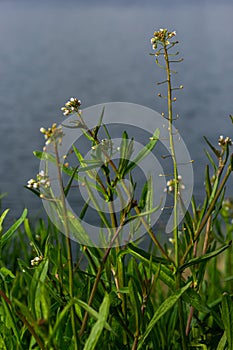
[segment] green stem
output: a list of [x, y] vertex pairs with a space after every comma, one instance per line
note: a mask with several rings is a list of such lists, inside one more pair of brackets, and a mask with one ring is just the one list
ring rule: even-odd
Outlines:
[[[176, 285], [177, 289], [180, 289], [181, 281], [181, 275], [178, 270], [179, 264], [179, 250], [178, 227], [178, 204], [179, 188], [177, 163], [174, 143], [172, 126], [173, 126], [172, 92], [171, 79], [171, 74], [169, 58], [166, 43], [164, 43], [164, 56], [166, 64], [167, 86], [167, 104], [168, 110], [169, 132], [169, 136], [170, 150], [172, 158], [173, 165], [174, 187], [173, 212], [174, 213], [173, 220], [174, 220], [173, 225], [173, 231], [175, 254], [175, 264], [177, 269], [176, 276]], [[187, 349], [187, 338], [185, 332], [185, 325], [183, 309], [182, 301], [181, 297], [178, 302], [178, 310], [180, 327], [180, 331], [182, 342], [182, 349], [185, 350]]]
[[[92, 288], [91, 294], [89, 298], [88, 303], [89, 307], [92, 304], [101, 276], [103, 269], [108, 257], [111, 250], [113, 244], [115, 240], [118, 236], [124, 224], [125, 219], [126, 217], [124, 216], [114, 235], [107, 249], [106, 250], [101, 263], [98, 269], [94, 284]], [[87, 321], [88, 319], [88, 312], [85, 312], [84, 318], [82, 324], [79, 334], [80, 338], [82, 336], [85, 330]]]
[[[73, 299], [74, 294], [73, 293], [73, 260], [72, 255], [71, 242], [69, 230], [68, 216], [67, 213], [66, 201], [63, 186], [61, 171], [59, 156], [58, 151], [57, 143], [55, 140], [54, 147], [55, 153], [56, 163], [58, 174], [58, 180], [60, 188], [63, 215], [64, 225], [64, 229], [66, 238], [67, 250], [67, 256], [69, 275], [69, 294], [71, 299]], [[78, 350], [78, 346], [77, 335], [75, 317], [75, 309], [74, 305], [72, 305], [71, 310], [71, 322], [74, 339], [74, 350]]]
[[169, 59], [166, 44], [164, 46], [164, 55], [166, 64], [167, 84], [167, 102], [168, 110], [169, 132], [169, 138], [170, 148], [173, 164], [174, 186], [174, 204], [173, 202], [174, 208], [174, 222], [173, 231], [175, 246], [175, 259], [176, 267], [180, 266], [179, 265], [179, 252], [178, 229], [178, 219], [177, 215], [178, 211], [177, 212], [178, 202], [178, 173], [176, 157], [175, 150], [173, 135], [172, 129], [173, 121], [172, 98], [171, 75]]

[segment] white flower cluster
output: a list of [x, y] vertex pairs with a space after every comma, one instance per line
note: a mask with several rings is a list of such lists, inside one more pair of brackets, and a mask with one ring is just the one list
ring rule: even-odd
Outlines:
[[38, 189], [42, 186], [46, 188], [48, 188], [50, 186], [50, 182], [48, 177], [42, 169], [38, 175], [37, 173], [37, 180], [33, 179], [30, 179], [27, 183], [27, 187], [30, 188]]
[[154, 32], [154, 36], [151, 39], [152, 48], [155, 50], [157, 48], [157, 44], [159, 43], [164, 45], [166, 46], [170, 44], [170, 40], [168, 40], [172, 38], [176, 35], [176, 31], [168, 32], [168, 30], [166, 29], [161, 28], [159, 31]]
[[[174, 192], [175, 186], [175, 179], [172, 179], [167, 181], [167, 186], [164, 191], [166, 192], [170, 192], [170, 193]], [[182, 182], [182, 176], [180, 175], [178, 175], [178, 182], [179, 190], [184, 190], [185, 188], [185, 186]]]
[[223, 135], [220, 135], [218, 142], [218, 144], [219, 146], [232, 145], [232, 140], [228, 137], [227, 137], [224, 139]]
[[72, 97], [71, 99], [66, 102], [64, 107], [61, 108], [62, 111], [65, 116], [69, 116], [68, 115], [73, 113], [74, 112], [79, 112], [80, 114], [81, 110], [79, 108], [81, 105], [81, 100]]
[[31, 260], [31, 266], [38, 266], [41, 261], [43, 260], [43, 256], [37, 256], [39, 257], [35, 257], [35, 258]]
[[40, 132], [43, 134], [46, 141], [46, 145], [48, 145], [53, 141], [58, 141], [60, 144], [62, 141], [63, 133], [62, 128], [60, 125], [58, 128], [56, 123], [54, 123], [51, 128], [48, 128], [47, 130], [43, 127], [40, 128]]

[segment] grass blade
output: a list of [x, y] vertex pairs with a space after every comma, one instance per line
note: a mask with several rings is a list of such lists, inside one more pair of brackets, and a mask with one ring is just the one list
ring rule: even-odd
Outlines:
[[233, 302], [231, 297], [228, 293], [224, 293], [222, 297], [222, 319], [224, 324], [226, 335], [228, 348], [229, 350], [233, 350]]
[[27, 215], [27, 209], [24, 209], [24, 210], [21, 216], [7, 231], [2, 237], [1, 242], [1, 247], [3, 247], [11, 238], [15, 232], [23, 222], [25, 219]]
[[107, 321], [108, 316], [109, 312], [110, 303], [110, 299], [108, 294], [105, 294], [104, 300], [103, 301], [100, 307], [99, 311], [99, 315], [98, 320], [92, 328], [91, 332], [85, 344], [84, 349], [85, 350], [94, 350], [104, 328]]
[[232, 242], [231, 240], [227, 245], [225, 245], [222, 247], [216, 250], [203, 255], [203, 256], [198, 257], [191, 259], [186, 263], [182, 265], [179, 267], [180, 271], [182, 271], [189, 267], [193, 265], [199, 264], [203, 262], [207, 261], [216, 256], [220, 254], [231, 246]]
[[129, 164], [125, 170], [124, 174], [126, 174], [134, 168], [150, 153], [154, 148], [159, 139], [160, 131], [159, 129], [156, 129], [154, 133], [152, 138], [146, 146], [142, 148], [142, 149], [133, 160]]
[[159, 307], [154, 314], [154, 315], [149, 324], [145, 332], [139, 342], [138, 350], [141, 349], [147, 337], [153, 328], [163, 315], [170, 309], [175, 305], [185, 291], [190, 287], [191, 283], [192, 282], [190, 282], [185, 285], [185, 286], [175, 293], [166, 299]]

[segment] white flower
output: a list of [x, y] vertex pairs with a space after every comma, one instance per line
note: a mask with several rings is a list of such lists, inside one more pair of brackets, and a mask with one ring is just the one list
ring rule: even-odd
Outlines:
[[31, 266], [35, 266], [39, 265], [39, 263], [43, 260], [43, 256], [38, 256], [40, 257], [35, 257], [35, 258], [31, 260]]
[[44, 143], [47, 145], [49, 145], [51, 143], [51, 139], [49, 139]]

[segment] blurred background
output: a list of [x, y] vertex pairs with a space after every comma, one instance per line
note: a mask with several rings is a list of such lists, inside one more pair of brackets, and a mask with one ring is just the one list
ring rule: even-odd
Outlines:
[[137, 103], [162, 112], [165, 108], [164, 102], [156, 96], [160, 89], [155, 83], [163, 78], [162, 71], [156, 66], [154, 57], [150, 56], [151, 49], [150, 40], [155, 30], [166, 28], [177, 31], [177, 38], [180, 42], [179, 50], [185, 61], [173, 67], [179, 72], [175, 77], [175, 83], [184, 85], [184, 89], [178, 92], [175, 107], [180, 116], [175, 125], [179, 130], [194, 160], [195, 192], [198, 201], [202, 198], [206, 157], [203, 151], [205, 144], [203, 140], [203, 134], [216, 144], [220, 134], [232, 137], [232, 125], [228, 116], [233, 110], [233, 20], [233, 1], [148, 1], [113, 1], [23, 1], [0, 1], [0, 168], [0, 191], [9, 193], [3, 200], [3, 207], [11, 208], [10, 215], [12, 219], [18, 215], [24, 207], [28, 207], [31, 217], [40, 217], [44, 212], [41, 201], [23, 187], [31, 177], [35, 177], [38, 172], [39, 162], [33, 155], [33, 150], [41, 150], [44, 142], [43, 136], [39, 131], [40, 127], [48, 127], [55, 122], [59, 124], [64, 118], [59, 108], [72, 96], [82, 99], [82, 108], [105, 102], [120, 101]]

